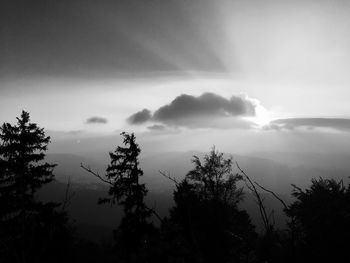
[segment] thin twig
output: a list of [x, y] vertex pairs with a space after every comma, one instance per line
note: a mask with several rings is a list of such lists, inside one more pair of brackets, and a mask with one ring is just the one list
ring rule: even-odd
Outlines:
[[[296, 226], [295, 218], [293, 214], [291, 217], [291, 243], [293, 251], [293, 255], [295, 256], [295, 248], [296, 250], [295, 244]], [[253, 182], [263, 190], [273, 195], [276, 199], [280, 201], [284, 207], [286, 211], [288, 210], [288, 206], [287, 205], [277, 194], [272, 191], [265, 188], [256, 182]], [[301, 191], [302, 190], [294, 185], [292, 186]]]
[[156, 218], [162, 223], [163, 223], [163, 220], [159, 214], [158, 214], [154, 208], [150, 208], [146, 205], [145, 204], [146, 209], [150, 211], [153, 215], [155, 215]]
[[[105, 179], [96, 172], [92, 171], [90, 167], [87, 167], [85, 166], [81, 163], [80, 167], [84, 169], [86, 171], [93, 175], [99, 179], [103, 182], [104, 182], [112, 186], [114, 186], [113, 182], [106, 179]], [[146, 209], [150, 211], [151, 213], [155, 215], [157, 219], [161, 222], [163, 222], [163, 220], [160, 216], [155, 210], [155, 209], [149, 207], [145, 205]]]
[[281, 202], [285, 209], [288, 209], [288, 207], [284, 201], [275, 193], [272, 191], [265, 188], [256, 182], [253, 182], [263, 190], [271, 194], [278, 200]]
[[64, 202], [63, 200], [62, 207], [62, 211], [65, 211], [68, 206], [70, 205], [71, 201], [75, 194], [75, 192], [73, 192], [70, 194], [69, 194], [71, 186], [71, 180], [69, 176], [66, 188]]
[[265, 228], [267, 232], [270, 230], [270, 226], [269, 219], [267, 215], [265, 207], [263, 203], [263, 201], [254, 184], [251, 180], [249, 176], [242, 170], [238, 164], [238, 162], [236, 162], [236, 165], [240, 172], [243, 174], [250, 184], [251, 187], [248, 187], [254, 194], [258, 202], [259, 209], [261, 216], [262, 219], [265, 226]]
[[178, 181], [174, 178], [170, 176], [170, 175], [165, 173], [165, 172], [159, 170], [159, 173], [166, 178], [172, 181], [177, 185], [179, 185]]
[[86, 171], [93, 175], [101, 180], [101, 181], [113, 186], [114, 184], [110, 181], [106, 179], [105, 179], [96, 172], [93, 171], [89, 168], [91, 167], [88, 167], [84, 166], [81, 162], [80, 167], [82, 168]]

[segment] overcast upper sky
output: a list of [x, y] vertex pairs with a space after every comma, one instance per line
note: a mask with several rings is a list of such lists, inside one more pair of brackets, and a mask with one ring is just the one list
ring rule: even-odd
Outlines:
[[[221, 143], [235, 135], [240, 136], [244, 133], [249, 141], [265, 138], [270, 142], [287, 140], [292, 136], [304, 136], [309, 139], [305, 134], [316, 133], [326, 136], [337, 136], [339, 142], [347, 140], [350, 133], [350, 73], [350, 1], [324, 0], [315, 1], [253, 0], [240, 1], [228, 0], [97, 0], [33, 0], [29, 1], [5, 0], [0, 2], [0, 120], [12, 122], [23, 108], [29, 111], [34, 121], [63, 138], [89, 133], [103, 135], [110, 135], [122, 130], [134, 131], [150, 141], [153, 136], [177, 140], [191, 139], [190, 147], [201, 148], [211, 138], [210, 144]], [[210, 137], [207, 132], [217, 135]], [[222, 141], [215, 141], [219, 136]]]

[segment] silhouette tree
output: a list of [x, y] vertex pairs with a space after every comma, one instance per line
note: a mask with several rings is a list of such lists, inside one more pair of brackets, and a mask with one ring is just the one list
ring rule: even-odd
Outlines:
[[310, 188], [303, 190], [294, 185], [293, 196], [297, 199], [286, 210], [287, 215], [294, 218], [297, 237], [296, 236], [298, 262], [350, 262], [350, 257], [347, 251], [350, 240], [350, 187], [345, 187], [342, 180], [338, 182], [333, 179], [320, 179], [313, 179]]
[[144, 200], [147, 190], [144, 184], [140, 183], [139, 179], [143, 175], [143, 171], [139, 167], [139, 162], [138, 158], [141, 150], [136, 142], [136, 138], [134, 134], [123, 133], [121, 133], [125, 147], [118, 146], [115, 151], [110, 153], [111, 162], [106, 171], [105, 177], [101, 176], [82, 165], [82, 168], [95, 175], [101, 180], [109, 185], [108, 197], [99, 199], [99, 203], [103, 203], [118, 204], [122, 206], [124, 211], [124, 216], [118, 228], [114, 233], [120, 258], [128, 262], [145, 261], [145, 258], [150, 254], [145, 251], [150, 247], [152, 236], [156, 234], [156, 230], [152, 223], [149, 223], [148, 220], [155, 211], [147, 207]]
[[33, 204], [34, 192], [43, 185], [53, 180], [53, 176], [52, 172], [55, 165], [46, 163], [42, 164], [37, 164], [45, 158], [44, 152], [47, 150], [47, 146], [50, 141], [50, 137], [45, 137], [44, 130], [38, 127], [35, 123], [30, 123], [29, 112], [22, 111], [21, 117], [17, 119], [17, 126], [14, 126], [9, 123], [4, 123], [0, 129], [0, 135], [1, 143], [0, 147], [1, 191], [2, 210], [1, 215], [1, 219], [13, 219], [19, 216], [24, 216], [26, 212]]
[[192, 161], [195, 166], [196, 167], [187, 174], [186, 178], [194, 187], [199, 195], [206, 200], [209, 200], [217, 202], [223, 202], [223, 203], [235, 206], [242, 200], [243, 195], [242, 188], [237, 188], [236, 183], [242, 179], [241, 176], [232, 172], [232, 158], [225, 159], [223, 153], [217, 152], [214, 147], [207, 156], [204, 157], [204, 162], [203, 164], [198, 156], [194, 156]]
[[45, 135], [44, 129], [38, 127], [36, 123], [31, 123], [29, 113], [23, 110], [21, 116], [17, 118], [17, 124], [4, 123], [0, 129], [0, 240], [0, 254], [4, 256], [4, 261], [31, 262], [40, 262], [52, 252], [54, 240], [59, 236], [63, 237], [64, 233], [69, 230], [66, 227], [67, 218], [65, 213], [59, 213], [54, 209], [59, 204], [51, 203], [43, 203], [35, 199], [35, 192], [44, 185], [52, 181], [54, 177], [53, 172], [53, 168], [57, 165], [44, 162], [45, 152], [50, 141], [50, 137]]
[[182, 234], [182, 243], [178, 241], [178, 248], [184, 251], [183, 247], [187, 248], [188, 253], [186, 262], [226, 262], [230, 261], [240, 262], [251, 258], [253, 242], [255, 235], [254, 228], [247, 213], [237, 207], [243, 196], [242, 189], [237, 187], [237, 182], [241, 180], [241, 176], [233, 173], [232, 168], [232, 158], [225, 159], [223, 153], [219, 153], [213, 148], [210, 153], [204, 157], [203, 164], [197, 156], [193, 156], [194, 169], [189, 172], [183, 181], [178, 184], [174, 193], [175, 206], [171, 210], [170, 221]]

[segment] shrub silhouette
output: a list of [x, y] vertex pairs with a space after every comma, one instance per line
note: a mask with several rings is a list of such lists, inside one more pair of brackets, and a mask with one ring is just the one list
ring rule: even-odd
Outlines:
[[293, 196], [297, 199], [289, 207], [286, 212], [289, 217], [294, 217], [297, 236], [296, 241], [298, 262], [350, 262], [350, 257], [347, 249], [350, 242], [350, 188], [344, 186], [342, 181], [337, 182], [333, 179], [313, 179], [310, 188], [303, 190], [294, 186]]
[[187, 256], [187, 262], [227, 262], [231, 261], [238, 262], [250, 260], [255, 236], [254, 228], [247, 213], [238, 209], [237, 204], [241, 201], [243, 196], [242, 189], [236, 187], [236, 183], [243, 178], [238, 175], [232, 173], [232, 160], [224, 158], [222, 153], [217, 153], [214, 148], [204, 158], [203, 164], [198, 157], [194, 156], [193, 161], [195, 168], [188, 173], [183, 181], [177, 185], [174, 195], [175, 206], [171, 209], [170, 222], [174, 228], [178, 228], [181, 235], [178, 239], [183, 242], [178, 244], [177, 249], [190, 252]]

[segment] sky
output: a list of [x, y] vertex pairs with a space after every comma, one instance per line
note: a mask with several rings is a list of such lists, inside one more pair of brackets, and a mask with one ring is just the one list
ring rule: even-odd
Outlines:
[[[0, 9], [0, 121], [13, 122], [23, 109], [29, 111], [33, 120], [49, 131], [57, 151], [96, 149], [100, 145], [104, 149], [117, 140], [118, 134], [123, 130], [135, 132], [147, 150], [204, 150], [215, 144], [227, 151], [349, 151], [350, 119], [350, 73], [350, 2], [333, 0], [308, 1], [264, 0], [237, 1], [233, 0], [134, 0], [96, 1], [35, 0], [29, 1], [3, 0]], [[80, 146], [87, 137], [101, 138], [88, 141], [94, 146]]]

